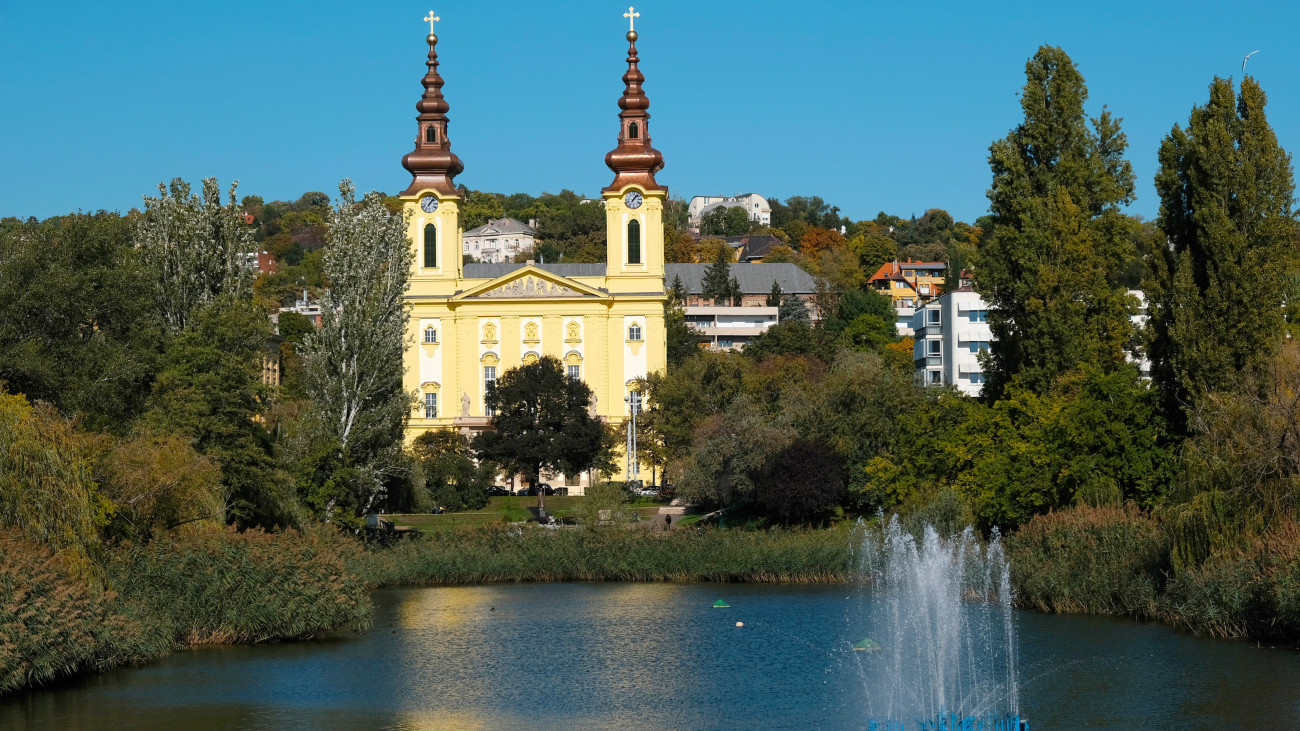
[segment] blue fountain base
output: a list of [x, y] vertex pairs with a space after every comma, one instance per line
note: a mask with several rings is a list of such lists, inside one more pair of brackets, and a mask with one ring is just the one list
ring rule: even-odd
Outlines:
[[957, 714], [942, 713], [932, 720], [918, 720], [910, 723], [901, 721], [868, 721], [868, 731], [1029, 731], [1028, 721], [1015, 714], [1003, 716], [977, 716], [958, 717]]

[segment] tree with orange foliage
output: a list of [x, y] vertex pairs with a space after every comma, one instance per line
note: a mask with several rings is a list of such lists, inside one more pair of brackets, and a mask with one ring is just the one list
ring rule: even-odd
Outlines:
[[818, 227], [810, 227], [800, 240], [800, 249], [803, 256], [816, 260], [823, 252], [838, 248], [844, 248], [847, 242], [844, 236], [837, 231]]

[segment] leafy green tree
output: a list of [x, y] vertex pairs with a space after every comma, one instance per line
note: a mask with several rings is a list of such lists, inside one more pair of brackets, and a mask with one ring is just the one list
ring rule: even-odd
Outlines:
[[452, 511], [481, 509], [489, 503], [487, 491], [494, 483], [495, 471], [489, 464], [476, 462], [468, 440], [457, 431], [449, 429], [438, 429], [424, 432], [412, 442], [411, 452], [423, 473], [425, 487], [435, 505]]
[[[494, 411], [490, 429], [474, 439], [473, 447], [481, 458], [500, 465], [511, 472], [525, 475], [533, 486], [539, 484], [541, 469], [575, 475], [593, 467], [601, 450], [604, 428], [601, 422], [590, 413], [591, 390], [581, 380], [568, 378], [561, 363], [553, 356], [545, 356], [536, 362], [509, 369], [498, 379], [496, 387], [486, 395], [487, 406]], [[544, 509], [544, 496], [539, 490], [539, 507]]]
[[665, 305], [665, 326], [667, 346], [667, 360], [670, 367], [677, 365], [698, 351], [700, 340], [699, 334], [687, 323], [683, 306], [678, 301], [670, 299]]
[[848, 248], [858, 256], [861, 268], [866, 276], [871, 276], [883, 265], [899, 258], [899, 248], [897, 242], [874, 227], [870, 232], [853, 238], [847, 244]]
[[843, 503], [847, 495], [844, 464], [841, 457], [824, 444], [804, 438], [798, 438], [776, 455], [756, 490], [756, 496], [765, 513], [779, 522], [789, 524], [821, 523], [830, 517]]
[[270, 393], [261, 380], [263, 360], [271, 330], [269, 319], [248, 300], [226, 293], [190, 317], [190, 324], [169, 342], [143, 420], [154, 432], [186, 436], [199, 453], [216, 461], [221, 470], [223, 514], [218, 519], [245, 527], [296, 524], [296, 504], [282, 487], [273, 462], [269, 435], [260, 420]]
[[807, 306], [803, 299], [791, 293], [783, 298], [778, 311], [778, 323], [792, 322], [808, 325], [811, 316]]
[[695, 432], [686, 470], [677, 484], [678, 493], [684, 500], [694, 503], [725, 506], [739, 501], [752, 500], [758, 487], [771, 467], [774, 459], [798, 437], [788, 425], [772, 422], [750, 397], [742, 395], [722, 413], [713, 414], [705, 418]]
[[506, 214], [501, 195], [471, 190], [467, 195], [461, 207], [461, 220], [463, 228], [467, 231], [486, 224], [489, 220], [503, 218]]
[[783, 294], [779, 282], [774, 279], [773, 282], [772, 287], [765, 301], [765, 305], [768, 307], [780, 307]]
[[984, 395], [998, 399], [1017, 375], [1025, 387], [1046, 394], [1057, 378], [1082, 363], [1092, 363], [1111, 370], [1123, 367], [1132, 329], [1128, 318], [1135, 303], [1116, 283], [1132, 248], [1120, 207], [1134, 199], [1134, 176], [1129, 162], [1123, 158], [1127, 142], [1116, 120], [1105, 110], [1090, 122], [1085, 115], [1086, 85], [1074, 62], [1059, 48], [1044, 46], [1026, 63], [1027, 82], [1020, 98], [1025, 120], [989, 149], [993, 178], [990, 194], [993, 230], [979, 252], [976, 285], [990, 305], [989, 324], [995, 340], [985, 371]]
[[750, 227], [750, 220], [747, 211], [741, 206], [727, 207], [723, 219], [724, 230], [720, 233], [730, 236], [738, 236], [747, 233]]
[[1184, 412], [1209, 392], [1231, 390], [1243, 373], [1267, 363], [1285, 336], [1284, 310], [1290, 275], [1297, 271], [1295, 246], [1297, 234], [1291, 156], [1281, 149], [1265, 115], [1266, 95], [1253, 78], [1246, 76], [1238, 99], [1229, 80], [1216, 78], [1211, 85], [1209, 103], [1193, 108], [1187, 129], [1176, 126], [1162, 143], [1156, 185], [1162, 200], [1158, 225], [1169, 245], [1156, 247], [1145, 284], [1150, 302], [1152, 378], [1161, 392], [1164, 412], [1181, 432], [1186, 422]]
[[142, 411], [163, 348], [164, 330], [157, 308], [155, 278], [132, 245], [132, 222], [115, 214], [102, 212], [95, 214], [75, 214], [44, 220], [0, 225], [0, 382], [6, 382], [10, 390], [53, 405], [66, 416], [77, 417], [86, 428], [121, 430]]
[[192, 192], [188, 183], [177, 177], [167, 186], [159, 184], [160, 197], [144, 199], [145, 209], [139, 220], [136, 242], [143, 256], [159, 277], [158, 306], [163, 320], [171, 332], [180, 332], [198, 311], [223, 293], [244, 293], [252, 283], [252, 271], [240, 257], [256, 249], [251, 228], [243, 223], [243, 212], [235, 197], [237, 183], [230, 185], [228, 204], [222, 205], [220, 188], [215, 178], [204, 178], [202, 198]]
[[691, 448], [693, 431], [702, 419], [725, 410], [744, 390], [744, 378], [753, 368], [752, 360], [729, 353], [698, 351], [695, 355], [662, 373], [653, 373], [647, 378], [646, 399], [649, 406], [638, 421], [645, 421], [649, 429], [660, 436], [668, 462], [682, 459]]
[[413, 400], [403, 389], [401, 366], [408, 312], [404, 300], [413, 253], [406, 237], [406, 219], [385, 209], [382, 196], [371, 192], [358, 204], [351, 181], [340, 183], [340, 200], [330, 213], [329, 245], [324, 258], [330, 286], [322, 298], [321, 328], [306, 337], [302, 352], [308, 395], [314, 405], [313, 468], [300, 471], [309, 504], [330, 520], [341, 506], [359, 517], [371, 511], [384, 496], [386, 481], [406, 473], [408, 463], [402, 458], [402, 430]]
[[733, 291], [730, 266], [731, 262], [730, 252], [725, 246], [718, 250], [717, 256], [702, 278], [702, 297], [713, 300], [717, 304], [727, 304], [732, 297]]

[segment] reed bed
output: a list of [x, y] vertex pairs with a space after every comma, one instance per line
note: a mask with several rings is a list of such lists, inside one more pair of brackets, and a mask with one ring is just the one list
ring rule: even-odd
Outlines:
[[745, 531], [712, 529], [660, 531], [636, 528], [599, 530], [556, 530], [494, 526], [443, 532], [387, 548], [373, 548], [355, 557], [352, 570], [374, 587], [405, 585], [445, 585], [514, 582], [601, 581], [686, 581], [784, 583], [841, 583], [852, 578], [852, 533], [848, 528], [832, 529]]

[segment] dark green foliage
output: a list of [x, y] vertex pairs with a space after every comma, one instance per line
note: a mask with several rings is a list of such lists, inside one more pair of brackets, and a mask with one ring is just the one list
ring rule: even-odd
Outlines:
[[719, 206], [701, 216], [700, 233], [706, 236], [738, 236], [749, 232], [751, 224], [748, 214], [743, 206]]
[[269, 390], [261, 381], [261, 360], [271, 333], [268, 318], [250, 303], [228, 295], [219, 298], [192, 317], [188, 326], [169, 343], [144, 418], [155, 429], [188, 437], [198, 451], [220, 463], [225, 494], [226, 519], [242, 525], [285, 525], [294, 523], [292, 501], [282, 494], [272, 460], [269, 436], [257, 417], [262, 413]]
[[140, 412], [163, 345], [162, 323], [155, 305], [155, 278], [132, 245], [132, 222], [116, 214], [103, 212], [91, 215], [75, 214], [34, 222], [0, 225], [0, 379], [10, 391], [53, 404], [65, 415], [79, 417], [89, 428], [120, 430]]
[[1106, 374], [1095, 368], [1060, 377], [1050, 394], [1041, 396], [1014, 383], [1003, 400], [989, 407], [947, 392], [899, 418], [898, 434], [888, 454], [869, 463], [861, 498], [866, 505], [891, 505], [908, 501], [915, 494], [950, 486], [971, 503], [980, 526], [1009, 528], [1025, 523], [1035, 515], [1083, 501], [1094, 505], [1132, 501], [1145, 507], [1155, 505], [1165, 493], [1175, 463], [1164, 445], [1164, 423], [1156, 411], [1153, 394], [1138, 383], [1132, 368]]
[[283, 312], [278, 314], [278, 325], [279, 335], [289, 342], [300, 345], [306, 335], [315, 332], [315, 328], [310, 318], [295, 312]]
[[778, 312], [778, 321], [782, 323], [787, 322], [795, 322], [809, 324], [811, 316], [807, 305], [801, 297], [792, 294], [784, 297], [780, 304]]
[[701, 282], [703, 298], [710, 299], [717, 305], [730, 305], [732, 298], [739, 295], [739, 288], [731, 274], [730, 268], [732, 251], [726, 245], [718, 246], [717, 256], [703, 277]]
[[1169, 569], [1169, 541], [1156, 522], [1134, 508], [1078, 506], [1067, 510], [1036, 516], [1006, 541], [1017, 604], [1044, 612], [1113, 614], [1145, 618], [1157, 617], [1159, 596]]
[[526, 475], [536, 485], [541, 469], [575, 475], [594, 466], [601, 450], [604, 430], [600, 421], [589, 413], [591, 390], [580, 380], [567, 378], [562, 364], [552, 356], [545, 356], [536, 362], [507, 370], [498, 380], [496, 388], [487, 395], [487, 403], [496, 413], [491, 422], [492, 429], [482, 433], [474, 440], [473, 447], [480, 457], [500, 465], [509, 471]]
[[430, 430], [421, 434], [413, 442], [411, 452], [423, 473], [425, 487], [434, 505], [450, 511], [481, 509], [488, 504], [487, 490], [494, 484], [495, 470], [489, 465], [475, 463], [468, 439], [455, 430]]
[[1292, 208], [1294, 189], [1290, 155], [1280, 148], [1264, 113], [1266, 96], [1252, 77], [1246, 76], [1237, 99], [1230, 80], [1215, 78], [1207, 105], [1193, 108], [1187, 129], [1176, 126], [1161, 146], [1156, 184], [1162, 200], [1158, 225], [1169, 245], [1156, 247], [1145, 284], [1150, 302], [1150, 353], [1153, 379], [1162, 394], [1163, 408], [1180, 434], [1186, 426], [1185, 411], [1196, 404], [1206, 392], [1229, 390], [1242, 372], [1259, 367], [1271, 357], [1284, 336], [1284, 310], [1290, 274], [1296, 271], [1296, 218]]
[[752, 367], [752, 363], [733, 354], [705, 351], [701, 351], [664, 373], [652, 373], [647, 380], [647, 398], [650, 408], [643, 417], [663, 442], [670, 459], [679, 458], [690, 448], [695, 427], [706, 417], [723, 412], [744, 389], [743, 380]]
[[[836, 337], [824, 329], [811, 327], [806, 321], [796, 319], [781, 321], [745, 345], [743, 352], [745, 357], [758, 361], [784, 354], [789, 355], [809, 355], [825, 362], [833, 361], [836, 348]], [[787, 299], [798, 299], [792, 296]]]
[[776, 455], [766, 475], [758, 485], [757, 499], [765, 513], [782, 524], [809, 524], [823, 522], [832, 516], [836, 508], [842, 505], [846, 496], [845, 471], [843, 459], [824, 444], [806, 439], [798, 439]]
[[1027, 82], [1020, 100], [1026, 119], [989, 149], [994, 181], [989, 192], [993, 228], [978, 254], [975, 285], [989, 304], [989, 324], [995, 340], [984, 372], [988, 380], [982, 391], [986, 398], [999, 398], [1018, 375], [1023, 387], [1045, 394], [1058, 377], [1086, 362], [1108, 371], [1123, 366], [1132, 331], [1128, 317], [1134, 304], [1117, 282], [1133, 247], [1120, 206], [1133, 201], [1134, 175], [1123, 155], [1128, 142], [1108, 110], [1089, 122], [1083, 108], [1088, 95], [1083, 78], [1071, 59], [1059, 48], [1044, 46], [1026, 64]]
[[770, 307], [780, 307], [783, 294], [779, 284], [774, 278], [772, 288], [765, 301], [765, 306]]
[[690, 327], [686, 320], [684, 309], [679, 300], [671, 298], [665, 305], [665, 324], [667, 351], [667, 360], [670, 367], [674, 367], [682, 363], [685, 359], [698, 352], [701, 338], [697, 331]]
[[668, 293], [670, 297], [670, 304], [675, 303], [680, 305], [686, 301], [688, 294], [684, 285], [679, 275], [675, 275]]
[[844, 346], [856, 350], [879, 351], [884, 345], [899, 340], [895, 323], [897, 315], [890, 298], [874, 290], [850, 289], [840, 296], [835, 316], [822, 325], [826, 330], [837, 335]]

